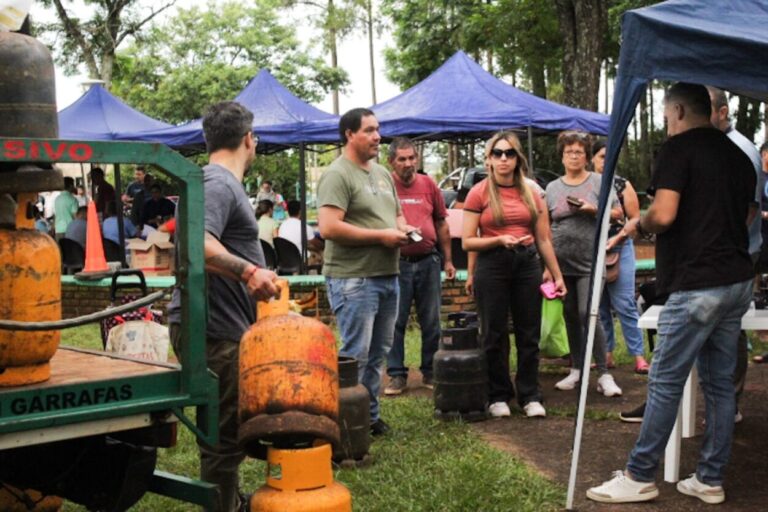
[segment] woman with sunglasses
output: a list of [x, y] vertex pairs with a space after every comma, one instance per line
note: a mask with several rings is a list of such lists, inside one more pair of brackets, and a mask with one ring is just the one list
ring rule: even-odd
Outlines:
[[[546, 200], [552, 223], [552, 239], [569, 293], [564, 300], [564, 315], [571, 353], [572, 367], [568, 376], [556, 383], [555, 388], [561, 390], [573, 390], [580, 380], [584, 359], [583, 342], [586, 337], [587, 304], [589, 299], [594, 239], [597, 227], [596, 217], [601, 177], [587, 170], [588, 156], [591, 150], [591, 143], [588, 133], [574, 131], [560, 132], [557, 141], [557, 147], [566, 173], [560, 178], [549, 183], [546, 189]], [[593, 352], [598, 372], [597, 391], [608, 397], [620, 396], [622, 391], [616, 384], [612, 376], [607, 372], [605, 338], [601, 325], [597, 323], [595, 332]]]
[[528, 417], [545, 417], [538, 375], [541, 314], [541, 297], [538, 290], [542, 280], [540, 255], [559, 292], [565, 294], [566, 290], [555, 256], [544, 202], [525, 181], [528, 169], [518, 137], [510, 132], [500, 132], [493, 136], [486, 147], [486, 158], [489, 163], [489, 176], [471, 189], [465, 200], [462, 239], [463, 250], [477, 252], [473, 284], [480, 320], [480, 342], [487, 356], [489, 383], [488, 392], [490, 416], [505, 417], [511, 415], [508, 403], [515, 394], [510, 377], [508, 315], [512, 313], [517, 354], [517, 369], [515, 380], [518, 402]]
[[[635, 359], [635, 373], [647, 374], [650, 367], [644, 357], [644, 344], [642, 332], [638, 326], [639, 317], [635, 295], [635, 252], [632, 239], [624, 228], [625, 223], [633, 219], [639, 219], [640, 215], [639, 199], [633, 186], [628, 180], [619, 176], [614, 176], [614, 185], [622, 214], [620, 219], [612, 219], [607, 250], [619, 252], [619, 275], [615, 282], [606, 283], [600, 306], [600, 319], [606, 338], [606, 360], [608, 369], [614, 367], [613, 352], [615, 345], [615, 337], [612, 311], [615, 312], [620, 322], [628, 351]], [[605, 142], [597, 140], [593, 146], [591, 164], [595, 173], [602, 175], [604, 169], [606, 148]]]

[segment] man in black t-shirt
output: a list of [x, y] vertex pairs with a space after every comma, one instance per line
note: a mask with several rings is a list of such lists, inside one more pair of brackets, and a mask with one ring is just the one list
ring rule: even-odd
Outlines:
[[587, 497], [596, 501], [615, 503], [646, 501], [659, 495], [653, 479], [675, 421], [685, 381], [696, 362], [706, 405], [706, 427], [699, 461], [695, 474], [677, 484], [678, 491], [710, 503], [724, 502], [723, 473], [730, 455], [735, 409], [734, 389], [732, 380], [737, 358], [737, 338], [742, 316], [747, 310], [751, 297], [753, 271], [748, 249], [747, 225], [754, 213], [755, 172], [749, 158], [723, 133], [710, 123], [711, 103], [705, 86], [679, 83], [670, 88], [665, 99], [664, 113], [670, 137], [659, 151], [652, 183], [655, 193], [653, 204], [639, 221], [630, 221], [625, 230], [656, 234], [657, 293], [670, 295], [659, 317], [659, 338], [649, 376], [647, 403], [640, 433], [624, 471], [617, 471], [612, 479], [587, 491]]

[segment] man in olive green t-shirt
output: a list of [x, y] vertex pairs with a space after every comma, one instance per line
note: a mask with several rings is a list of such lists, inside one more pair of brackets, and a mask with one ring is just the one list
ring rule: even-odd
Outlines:
[[378, 154], [380, 138], [378, 123], [372, 111], [358, 108], [343, 114], [339, 126], [341, 139], [345, 144], [342, 155], [336, 159], [322, 175], [318, 184], [319, 226], [321, 236], [326, 240], [323, 273], [326, 277], [328, 296], [343, 340], [339, 355], [355, 357], [358, 362], [358, 380], [370, 391], [371, 433], [376, 436], [386, 433], [390, 427], [380, 418], [378, 400], [383, 364], [392, 345], [398, 304], [399, 247], [409, 243], [408, 232], [415, 231], [406, 222], [401, 210], [392, 178], [385, 168], [372, 161]]

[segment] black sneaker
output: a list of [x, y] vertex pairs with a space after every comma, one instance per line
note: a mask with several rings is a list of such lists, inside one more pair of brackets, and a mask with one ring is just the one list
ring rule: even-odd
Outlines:
[[370, 424], [370, 432], [372, 436], [381, 436], [388, 433], [391, 430], [388, 424], [386, 423], [381, 418], [374, 422]]
[[620, 413], [620, 420], [624, 422], [633, 423], [642, 423], [646, 404], [645, 402], [634, 409], [630, 411]]

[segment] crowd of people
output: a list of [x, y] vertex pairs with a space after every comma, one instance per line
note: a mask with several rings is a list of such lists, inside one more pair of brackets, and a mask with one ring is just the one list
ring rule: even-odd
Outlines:
[[[730, 125], [720, 90], [676, 83], [664, 99], [670, 138], [660, 150], [650, 190], [654, 201], [642, 217], [637, 192], [628, 180], [616, 175], [607, 250], [619, 257], [619, 272], [603, 288], [593, 352], [585, 355], [587, 307], [606, 143], [579, 131], [560, 132], [556, 142], [564, 173], [542, 189], [532, 178], [520, 141], [513, 132], [496, 132], [485, 145], [486, 178], [472, 187], [463, 206], [462, 247], [470, 254], [466, 289], [475, 297], [480, 323], [479, 342], [487, 357], [489, 417], [509, 417], [513, 399], [528, 418], [547, 416], [539, 378], [542, 286], [546, 282], [563, 300], [572, 369], [554, 387], [560, 391], [573, 390], [581, 380], [585, 359], [594, 360], [598, 392], [610, 398], [623, 394], [610, 372], [615, 365], [614, 315], [619, 320], [635, 372], [650, 375], [641, 433], [624, 469], [603, 485], [589, 489], [588, 498], [611, 503], [648, 500], [659, 494], [652, 480], [675, 418], [685, 378], [697, 360], [707, 407], [705, 442], [697, 473], [677, 486], [682, 492], [715, 502], [724, 499], [722, 485], [743, 378], [738, 362], [746, 358], [738, 323], [751, 298], [755, 266], [766, 262], [760, 239], [761, 218], [768, 219], [768, 143], [756, 158]], [[389, 377], [383, 395], [400, 395], [408, 388], [404, 336], [414, 304], [422, 335], [420, 368], [424, 386], [432, 387], [432, 363], [440, 337], [441, 271], [449, 280], [455, 277], [445, 202], [434, 181], [419, 172], [418, 152], [412, 140], [396, 137], [389, 146], [388, 169], [376, 162], [381, 138], [375, 113], [359, 107], [343, 114], [338, 125], [343, 150], [322, 175], [317, 187], [319, 231], [306, 230], [309, 247], [323, 254], [327, 294], [341, 336], [339, 354], [357, 359], [360, 383], [370, 392], [370, 434], [383, 435], [391, 429], [381, 416], [379, 399], [385, 366]], [[255, 320], [255, 301], [278, 296], [277, 274], [267, 268], [262, 245], [283, 237], [301, 249], [301, 203], [285, 200], [264, 180], [254, 207], [241, 182], [254, 160], [258, 139], [251, 130], [254, 115], [235, 101], [212, 105], [202, 121], [210, 163], [203, 168], [205, 199], [205, 254], [208, 283], [207, 359], [220, 381], [220, 443], [214, 447], [200, 443], [202, 479], [219, 485], [221, 510], [235, 510], [242, 499], [238, 492], [238, 467], [244, 456], [237, 443], [238, 340]], [[651, 365], [647, 362], [635, 298], [634, 237], [657, 235], [657, 294], [669, 297], [659, 325], [659, 340]], [[155, 228], [174, 215], [174, 205], [139, 167], [122, 197], [127, 229]], [[70, 178], [54, 202], [53, 232], [57, 238], [85, 239], [85, 209]], [[92, 196], [101, 218], [105, 238], [115, 236], [114, 191], [99, 167], [92, 170]], [[168, 308], [173, 346], [179, 351], [179, 291]], [[510, 369], [510, 318], [517, 352], [517, 369]], [[278, 203], [288, 218], [277, 219]], [[767, 210], [753, 216], [761, 201]]]
[[[91, 185], [91, 194], [86, 196], [84, 187], [77, 185], [73, 178], [65, 176], [63, 190], [40, 195], [36, 211], [36, 230], [52, 235], [57, 241], [64, 239], [74, 241], [85, 250], [87, 234], [87, 204], [89, 197], [93, 200], [103, 239], [120, 245], [120, 239], [115, 188], [106, 180], [103, 168], [94, 167], [89, 174]], [[136, 238], [146, 238], [151, 231], [159, 229], [175, 216], [175, 203], [163, 195], [163, 186], [139, 165], [134, 172], [134, 181], [130, 182], [121, 196], [123, 211], [123, 239]]]

